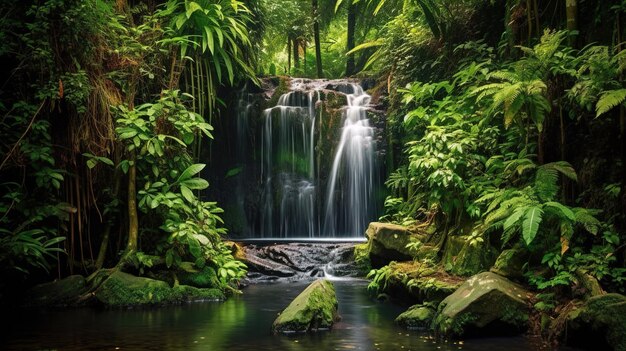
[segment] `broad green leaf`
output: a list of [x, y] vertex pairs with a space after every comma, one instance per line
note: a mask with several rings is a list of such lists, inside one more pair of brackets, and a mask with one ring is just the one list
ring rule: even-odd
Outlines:
[[201, 190], [206, 189], [209, 185], [209, 184], [205, 179], [199, 178], [193, 178], [181, 182], [181, 186], [183, 185], [190, 189], [195, 190]]
[[180, 176], [178, 180], [180, 182], [184, 181], [189, 179], [200, 172], [204, 169], [206, 165], [204, 164], [193, 164], [184, 170], [182, 174]]
[[539, 224], [541, 223], [543, 212], [541, 208], [537, 207], [530, 207], [525, 214], [524, 219], [522, 226], [522, 235], [524, 240], [527, 245], [531, 244], [535, 238], [539, 228]]
[[193, 1], [186, 3], [186, 17], [189, 19], [194, 12], [199, 10], [201, 11], [203, 10], [201, 6], [197, 3]]
[[181, 185], [181, 193], [186, 200], [190, 202], [194, 202], [195, 198], [195, 197], [193, 193], [187, 186], [183, 185]]

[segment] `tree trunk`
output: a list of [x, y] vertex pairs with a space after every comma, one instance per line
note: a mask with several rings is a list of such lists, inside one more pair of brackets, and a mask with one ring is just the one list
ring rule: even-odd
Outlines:
[[287, 40], [287, 45], [288, 59], [287, 70], [286, 74], [289, 74], [291, 70], [291, 46], [292, 42], [290, 37], [288, 37]]
[[[109, 242], [110, 235], [113, 225], [111, 220], [106, 222], [106, 226], [103, 232], [103, 235], [98, 255], [96, 261], [95, 265], [96, 269], [101, 269], [103, 266], [105, 260]], [[121, 173], [118, 166], [116, 167], [114, 173], [113, 187], [111, 195], [114, 199], [118, 199], [119, 192], [121, 185]], [[117, 163], [121, 157], [119, 155], [118, 147], [116, 147], [115, 158], [115, 162]]]
[[[347, 46], [346, 51], [348, 52], [355, 47], [355, 37], [356, 15], [356, 8], [354, 4], [350, 1], [348, 1], [348, 6], [347, 29]], [[348, 55], [346, 63], [346, 76], [351, 76], [355, 73], [355, 62], [354, 55]]]
[[318, 0], [312, 0], [312, 4], [314, 20], [314, 26], [313, 24], [314, 34], [314, 40], [315, 50], [316, 62], [317, 78], [323, 78], [323, 72], [321, 52], [320, 35], [319, 20], [318, 15]]
[[128, 184], [127, 201], [129, 222], [127, 247], [126, 251], [129, 253], [137, 250], [138, 239], [138, 223], [136, 183], [136, 160], [135, 153], [132, 151], [130, 158], [131, 164], [129, 168], [128, 179]]
[[[570, 32], [578, 29], [577, 21], [577, 0], [566, 0], [566, 10], [567, 28]], [[571, 47], [575, 45], [575, 37], [570, 35], [569, 39]]]
[[299, 59], [300, 61], [299, 48], [299, 39], [295, 38], [293, 41], [293, 51], [294, 63], [294, 67], [295, 69], [299, 69], [300, 65]]

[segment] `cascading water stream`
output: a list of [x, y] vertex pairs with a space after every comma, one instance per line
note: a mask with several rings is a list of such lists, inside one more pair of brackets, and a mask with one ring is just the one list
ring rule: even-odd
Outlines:
[[[311, 237], [315, 236], [317, 228], [315, 214], [316, 191], [315, 182], [314, 157], [315, 111], [314, 104], [315, 91], [305, 94], [301, 91], [292, 91], [281, 96], [276, 106], [265, 110], [263, 114], [264, 128], [262, 141], [263, 149], [262, 173], [264, 181], [263, 200], [263, 206], [261, 218], [261, 237], [288, 237], [292, 236]], [[274, 213], [276, 201], [279, 205], [278, 213]], [[276, 219], [275, 214], [279, 218], [278, 222], [279, 226], [275, 228]]]
[[[370, 126], [365, 107], [370, 103], [370, 96], [364, 93], [360, 86], [353, 84], [353, 93], [347, 95], [348, 107], [345, 113], [344, 122], [340, 141], [334, 159], [330, 175], [326, 201], [326, 209], [324, 227], [324, 231], [327, 236], [335, 237], [340, 236], [357, 237], [362, 236], [368, 223], [374, 216], [372, 196], [375, 172], [374, 151], [374, 129]], [[339, 176], [343, 174], [344, 182], [342, 189], [338, 187]]]
[[[258, 200], [244, 207], [257, 210], [252, 213], [248, 210], [249, 225], [245, 233], [251, 238], [363, 238], [365, 228], [377, 215], [373, 197], [374, 190], [377, 185], [375, 154], [374, 128], [370, 126], [367, 112], [370, 107], [370, 98], [357, 83], [342, 81], [292, 79], [290, 91], [281, 95], [274, 106], [262, 111], [260, 120], [238, 121], [237, 127], [253, 128], [258, 124], [260, 138], [258, 159], [257, 178], [256, 189], [248, 188], [247, 201], [258, 194]], [[238, 129], [238, 138], [247, 136]], [[244, 117], [250, 119], [253, 115], [246, 113]], [[240, 139], [238, 143], [242, 145], [244, 141]]]

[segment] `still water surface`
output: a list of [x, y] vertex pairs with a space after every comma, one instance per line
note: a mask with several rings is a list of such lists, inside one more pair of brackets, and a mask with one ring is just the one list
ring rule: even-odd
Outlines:
[[309, 335], [270, 335], [270, 327], [277, 314], [300, 292], [306, 287], [307, 283], [283, 283], [268, 285], [252, 285], [246, 288], [242, 296], [232, 298], [223, 303], [200, 303], [151, 309], [103, 310], [89, 308], [40, 311], [24, 311], [3, 319], [12, 321], [0, 343], [0, 349], [19, 350], [117, 350], [273, 350], [314, 351], [337, 350], [412, 350], [416, 351], [463, 350], [504, 350], [511, 351], [536, 349], [529, 340], [521, 337], [466, 340], [461, 344], [457, 342], [437, 343], [425, 333], [405, 330], [396, 326], [393, 320], [404, 308], [388, 302], [382, 303], [370, 298], [366, 290], [366, 283], [359, 281], [335, 281], [339, 304], [339, 312], [343, 319], [329, 332], [322, 332]]

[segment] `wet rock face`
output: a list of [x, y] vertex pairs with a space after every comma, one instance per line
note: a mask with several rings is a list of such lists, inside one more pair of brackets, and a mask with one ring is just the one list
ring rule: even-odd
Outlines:
[[618, 294], [608, 294], [592, 297], [580, 308], [571, 312], [568, 316], [567, 327], [568, 331], [567, 336], [567, 343], [573, 346], [586, 348], [592, 350], [626, 350], [626, 296]]
[[452, 294], [442, 301], [438, 308], [434, 324], [436, 331], [443, 335], [455, 337], [477, 335], [508, 335], [521, 332], [527, 328], [529, 305], [531, 294], [518, 285], [499, 275], [489, 272], [484, 272], [471, 277]]
[[330, 281], [324, 279], [320, 279], [312, 283], [289, 304], [274, 321], [272, 328], [272, 333], [287, 333], [304, 332], [326, 330], [330, 329], [338, 317], [337, 312], [338, 305], [334, 287]]
[[353, 259], [354, 244], [323, 244], [293, 243], [289, 244], [265, 245], [242, 245], [242, 252], [237, 256], [249, 267], [248, 282], [258, 282], [280, 280], [293, 280], [312, 279], [326, 275], [346, 277], [353, 277], [362, 275]]

